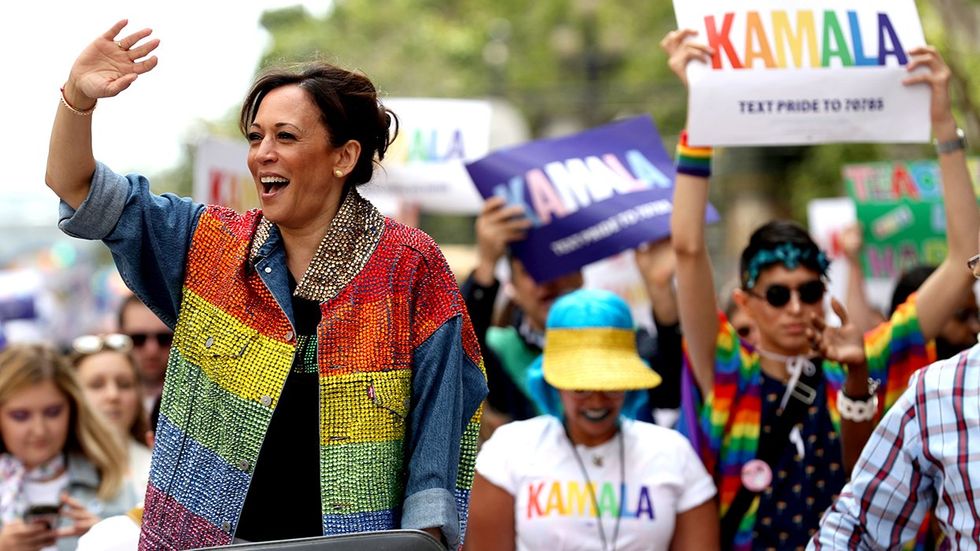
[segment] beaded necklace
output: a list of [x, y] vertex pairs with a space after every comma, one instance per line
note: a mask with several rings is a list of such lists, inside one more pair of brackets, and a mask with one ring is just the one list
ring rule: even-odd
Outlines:
[[[602, 550], [607, 551], [607, 541], [597, 498], [593, 484], [568, 430], [565, 425], [565, 433], [581, 473], [584, 478], [592, 503], [597, 522], [599, 536], [602, 543]], [[617, 425], [617, 433], [619, 445], [619, 454], [620, 478], [618, 488], [625, 493], [625, 463], [624, 440], [621, 429]], [[610, 551], [615, 551], [622, 515], [622, 511], [617, 507], [615, 524], [611, 540], [611, 545]]]

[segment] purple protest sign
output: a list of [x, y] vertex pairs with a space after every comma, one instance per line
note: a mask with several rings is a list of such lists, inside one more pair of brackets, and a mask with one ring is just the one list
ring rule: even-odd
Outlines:
[[[465, 166], [482, 197], [503, 196], [508, 203], [521, 205], [534, 225], [525, 240], [511, 246], [534, 280], [546, 281], [641, 244], [668, 236], [675, 173], [672, 160], [665, 151], [651, 116], [642, 116], [619, 121], [566, 137], [535, 141], [495, 152]], [[714, 223], [719, 216], [709, 204], [707, 220]]]

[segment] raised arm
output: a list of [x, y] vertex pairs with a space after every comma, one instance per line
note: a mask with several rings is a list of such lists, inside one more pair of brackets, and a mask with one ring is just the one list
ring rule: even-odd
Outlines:
[[77, 208], [88, 195], [91, 178], [95, 170], [95, 160], [92, 149], [91, 116], [98, 98], [113, 97], [130, 86], [137, 76], [153, 69], [158, 62], [155, 56], [147, 57], [160, 43], [155, 39], [136, 44], [150, 35], [151, 29], [144, 29], [116, 39], [128, 22], [124, 19], [118, 22], [87, 46], [75, 61], [62, 91], [62, 101], [58, 107], [51, 133], [45, 180], [47, 185], [70, 206]]
[[873, 328], [884, 320], [880, 313], [870, 304], [865, 288], [864, 273], [861, 265], [860, 256], [863, 246], [863, 239], [860, 224], [856, 222], [844, 228], [840, 235], [841, 246], [848, 269], [846, 300], [846, 309], [853, 323], [864, 332]]
[[[714, 355], [718, 326], [717, 306], [711, 264], [705, 242], [705, 212], [708, 200], [708, 177], [679, 170], [675, 182], [671, 223], [671, 241], [676, 257], [677, 298], [680, 319], [687, 345], [688, 354], [695, 379], [704, 397], [711, 390], [714, 373]], [[686, 85], [686, 66], [692, 60], [709, 61], [710, 48], [686, 40], [696, 34], [694, 30], [677, 30], [669, 33], [660, 44], [668, 53], [670, 67]]]
[[[943, 191], [946, 222], [948, 253], [945, 259], [919, 289], [917, 302], [919, 324], [925, 339], [930, 340], [937, 336], [942, 327], [956, 309], [964, 292], [973, 285], [974, 279], [964, 265], [965, 261], [976, 253], [976, 238], [980, 224], [980, 214], [966, 162], [966, 153], [962, 148], [948, 153], [938, 154]], [[911, 50], [908, 71], [926, 67], [928, 71], [908, 77], [904, 83], [908, 85], [928, 84], [931, 89], [930, 115], [934, 137], [939, 143], [955, 140], [957, 126], [952, 114], [948, 88], [951, 71], [933, 47], [924, 47]]]

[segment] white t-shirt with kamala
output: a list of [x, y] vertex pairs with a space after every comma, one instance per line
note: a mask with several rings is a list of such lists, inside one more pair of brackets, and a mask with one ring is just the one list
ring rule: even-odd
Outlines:
[[[607, 548], [621, 550], [669, 549], [677, 515], [698, 506], [712, 498], [716, 492], [713, 482], [687, 440], [675, 431], [648, 423], [622, 420], [624, 472], [621, 480], [619, 436], [595, 447], [576, 446], [594, 492], [590, 491], [561, 422], [553, 416], [545, 415], [528, 420], [512, 422], [499, 427], [483, 445], [476, 462], [476, 470], [486, 479], [515, 497], [516, 549], [521, 550], [599, 550], [603, 548], [596, 512], [597, 507]], [[617, 515], [619, 519], [618, 534], [614, 545]]]

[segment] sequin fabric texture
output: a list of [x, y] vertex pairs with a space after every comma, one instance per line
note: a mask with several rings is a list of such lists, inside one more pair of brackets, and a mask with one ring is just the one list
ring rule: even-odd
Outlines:
[[[411, 400], [413, 351], [448, 320], [463, 316], [463, 352], [482, 370], [479, 348], [454, 279], [435, 243], [427, 235], [384, 218], [354, 191], [348, 195], [295, 294], [321, 303], [322, 318], [317, 330], [320, 397], [320, 453], [321, 509], [325, 534], [397, 528], [405, 490], [406, 468], [403, 444]], [[252, 266], [271, 226], [255, 211], [243, 215], [211, 206], [200, 217], [190, 250], [180, 312], [169, 362], [144, 516], [140, 549], [180, 549], [230, 544], [262, 442], [298, 344], [287, 317]], [[479, 409], [470, 420], [462, 437], [455, 495], [464, 530], [480, 415]]]
[[[720, 329], [716, 342], [715, 375], [712, 392], [704, 406], [694, 403], [693, 408], [701, 413], [693, 440], [709, 472], [713, 474], [719, 490], [721, 516], [725, 514], [741, 486], [741, 469], [745, 463], [756, 457], [762, 421], [762, 377], [758, 353], [739, 339], [737, 334], [724, 315], [720, 314]], [[915, 294], [893, 314], [891, 319], [865, 335], [865, 347], [870, 377], [880, 381], [884, 399], [879, 401], [879, 409], [890, 407], [901, 393], [914, 371], [930, 363], [934, 357], [923, 338], [918, 323]], [[836, 406], [837, 391], [842, 387], [846, 376], [845, 368], [839, 364], [825, 360], [822, 364], [827, 410], [834, 429], [839, 434], [840, 416]], [[760, 500], [756, 496], [740, 524], [733, 548], [739, 551], [753, 549], [752, 532], [755, 527]], [[689, 404], [698, 400], [689, 390], [682, 398]], [[810, 455], [806, 461], [827, 461]], [[836, 494], [841, 488], [827, 489]], [[772, 484], [781, 484], [777, 477]]]

